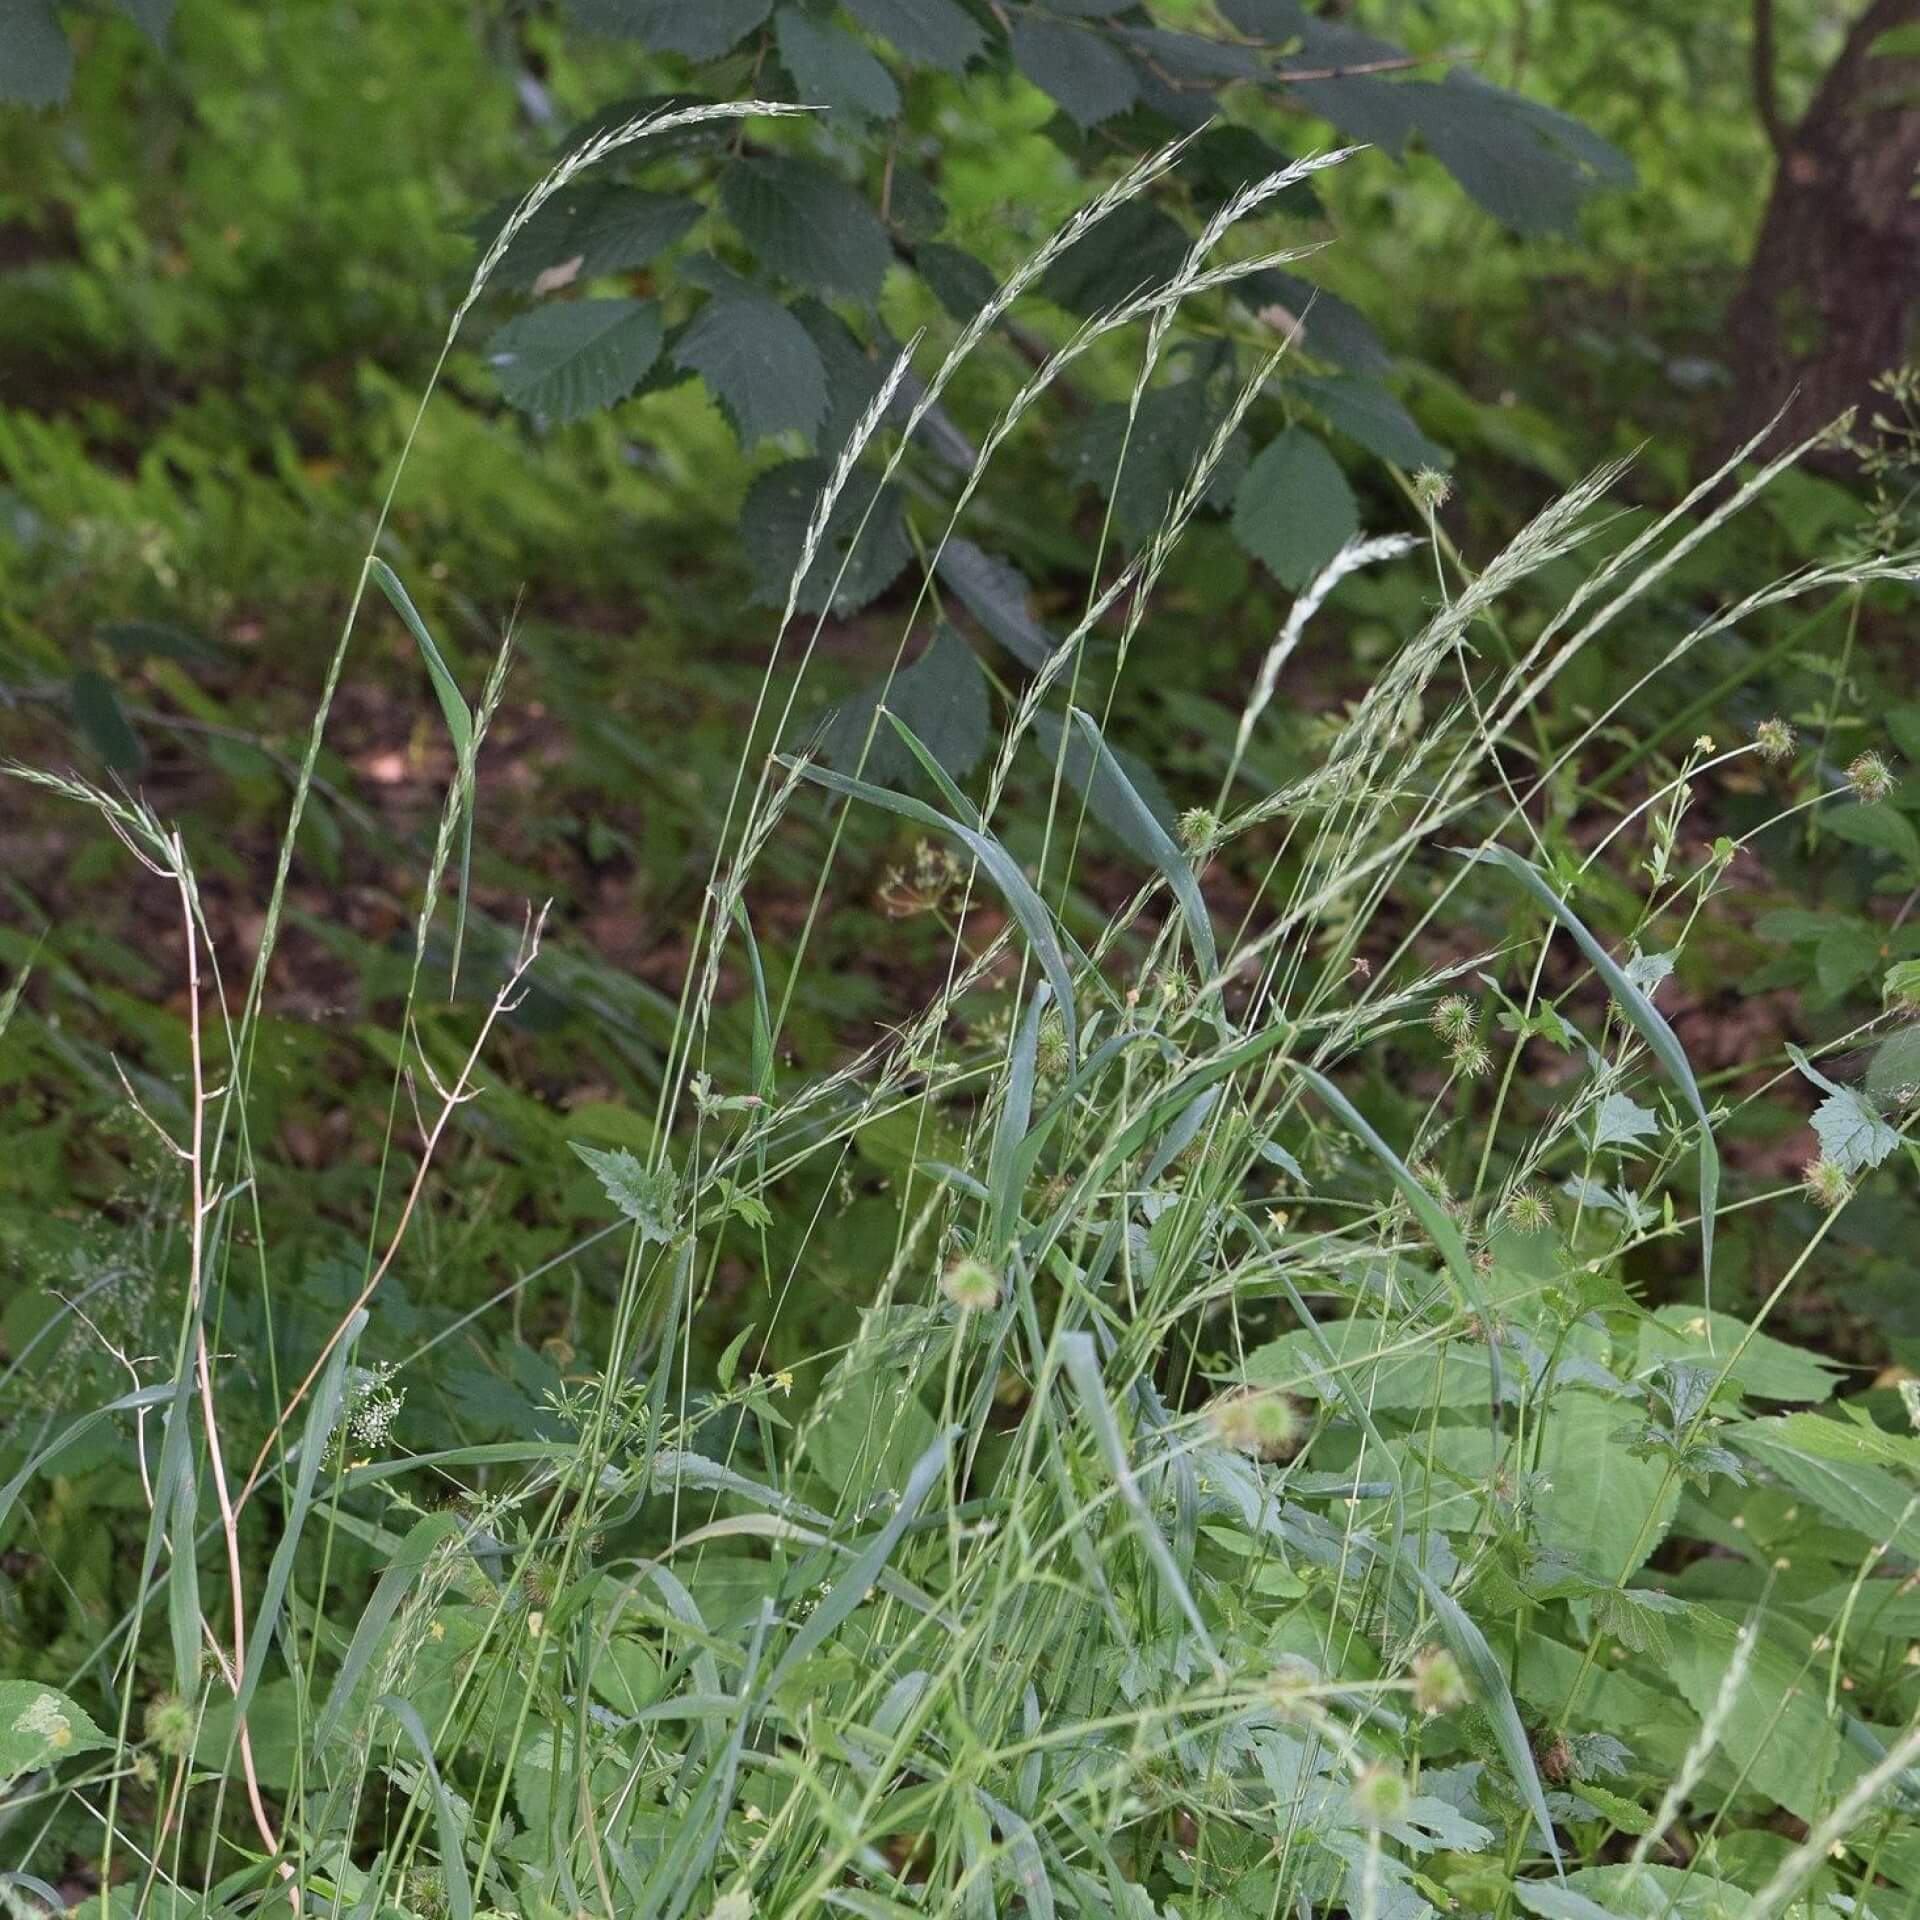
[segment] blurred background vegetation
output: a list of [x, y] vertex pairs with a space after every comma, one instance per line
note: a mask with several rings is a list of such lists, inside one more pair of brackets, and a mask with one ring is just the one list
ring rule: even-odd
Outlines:
[[[400, 1421], [475, 1440], [532, 1428], [612, 1292], [617, 1254], [578, 1242], [605, 1207], [569, 1142], [647, 1148], [688, 941], [792, 556], [791, 505], [916, 329], [949, 342], [969, 304], [1140, 153], [1219, 114], [1125, 242], [1162, 253], [1277, 153], [1366, 145], [1253, 222], [1262, 248], [1320, 248], [1246, 299], [1190, 313], [1131, 472], [1157, 497], [1103, 499], [1134, 361], [1103, 345], [1010, 444], [966, 528], [989, 571], [947, 598], [976, 675], [1017, 677], [1023, 636], [1071, 625], [1099, 562], [1148, 530], [1222, 406], [1225, 367], [1298, 336], [1144, 625], [1110, 725], [1171, 811], [1214, 799], [1252, 672], [1306, 575], [1351, 531], [1436, 533], [1434, 562], [1451, 581], [1595, 462], [1637, 453], [1609, 538], [1627, 539], [1780, 405], [1857, 410], [1850, 439], [1788, 477], [1558, 682], [1521, 752], [1541, 763], [1704, 614], [1840, 545], [1905, 544], [1913, 442], [1898, 349], [1909, 294], [1915, 8], [1846, 0], [1380, 0], [1313, 10], [1287, 0], [769, 5], [752, 0], [577, 0], [571, 10], [433, 0], [8, 8], [0, 137], [0, 753], [136, 786], [192, 845], [235, 997], [253, 955], [293, 771], [389, 478], [481, 244], [557, 153], [630, 100], [838, 95], [824, 121], [758, 121], [654, 155], [557, 211], [510, 258], [451, 357], [382, 540], [469, 688], [511, 623], [516, 664], [481, 771], [472, 943], [509, 939], [526, 898], [556, 902], [544, 971], [383, 1297], [370, 1349], [392, 1357], [500, 1295]], [[417, 882], [452, 763], [440, 714], [407, 631], [382, 605], [362, 621], [322, 752], [270, 997], [253, 1116], [285, 1267], [275, 1326], [238, 1301], [221, 1339], [240, 1353], [309, 1352], [356, 1286], [384, 1131]], [[184, 951], [163, 889], [140, 889], [96, 822], [13, 785], [0, 796], [0, 984], [32, 971], [0, 1061], [2, 1335], [16, 1352], [60, 1295], [98, 1285], [98, 1325], [130, 1340], [162, 1263], [138, 1233], [168, 1175], [125, 1106], [115, 1062], [163, 1117], [180, 1103]], [[1916, 953], [1920, 782], [1883, 807], [1782, 826], [1690, 940], [1666, 1004], [1705, 1083], [1742, 1094], [1878, 1010], [1884, 974]], [[1546, 855], [1589, 845], [1710, 735], [1732, 741], [1775, 712], [1800, 730], [1796, 777], [1835, 786], [1861, 750], [1920, 760], [1911, 620], [1899, 595], [1854, 592], [1735, 620], [1640, 698], [1534, 822]], [[1036, 358], [1133, 283], [1128, 255], [1071, 258], [956, 386], [890, 512], [890, 558], [833, 608], [791, 737], [882, 674], [965, 451]], [[796, 1068], [831, 1062], [918, 1003], [947, 935], [912, 899], [913, 834], [850, 818], [785, 1032]], [[807, 1286], [788, 1299], [735, 1260], [695, 1338], [717, 1350], [750, 1322], [763, 1368], [845, 1337], [894, 1231], [883, 1183], [902, 1148], [873, 1129], [832, 1192], [836, 1232], [804, 1239]], [[1405, 566], [1348, 580], [1316, 626], [1248, 763], [1263, 791], [1303, 764], [1433, 599], [1432, 574]], [[1920, 1359], [1910, 1201], [1867, 1194], [1846, 1213], [1844, 1279], [1795, 1298], [1795, 1329], [1872, 1381]], [[1732, 1182], [1776, 1183], [1812, 1156], [1806, 1088], [1790, 1082], [1728, 1123]], [[797, 822], [765, 861], [756, 921], [777, 995], [827, 831]], [[120, 1495], [74, 1460], [86, 1499], [40, 1523], [69, 1591], [103, 1607], [118, 1575], [91, 1507]], [[1728, 1216], [1723, 1306], [1811, 1231], [1791, 1202]], [[1775, 810], [1762, 776], [1738, 771], [1698, 795], [1683, 834], [1704, 844]], [[50, 1410], [98, 1390], [113, 1362], [77, 1337], [34, 1386]], [[1552, 1036], [1532, 1035], [1537, 1061], [1501, 1114], [1517, 1140], [1552, 1098]], [[475, 1004], [467, 982], [420, 1014], [427, 1052], [464, 1047]], [[86, 1634], [21, 1600], [6, 1575], [0, 1639]], [[1418, 1078], [1386, 1048], [1367, 1064], [1376, 1108], [1422, 1099]], [[613, 357], [541, 361], [599, 300]], [[1679, 1240], [1645, 1253], [1639, 1285], [1683, 1292]], [[747, 982], [727, 981], [720, 1038], [746, 1059]], [[1626, 884], [1582, 896], [1591, 921], [1632, 923]], [[1865, 137], [1892, 188], [1854, 165]]]

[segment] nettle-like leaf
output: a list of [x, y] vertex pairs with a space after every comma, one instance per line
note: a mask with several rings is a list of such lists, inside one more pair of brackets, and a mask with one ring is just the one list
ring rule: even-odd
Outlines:
[[898, 88], [885, 66], [856, 38], [827, 21], [818, 20], [794, 5], [782, 6], [775, 23], [776, 43], [800, 100], [868, 120], [888, 120], [899, 114], [901, 102]]
[[773, 0], [566, 0], [569, 13], [587, 31], [638, 39], [651, 48], [697, 60], [709, 60], [727, 52], [767, 19]]
[[1606, 1094], [1595, 1109], [1592, 1122], [1592, 1143], [1596, 1148], [1610, 1146], [1635, 1146], [1641, 1141], [1658, 1137], [1661, 1127], [1659, 1116], [1618, 1091]]
[[985, 34], [957, 0], [846, 0], [848, 13], [866, 29], [885, 40], [909, 60], [928, 62], [958, 75], [985, 50]]
[[1253, 460], [1237, 490], [1232, 527], [1241, 545], [1262, 562], [1289, 588], [1302, 589], [1359, 530], [1358, 505], [1345, 475], [1322, 441], [1298, 426], [1284, 431]]
[[516, 407], [565, 424], [628, 396], [654, 366], [665, 333], [657, 303], [628, 299], [570, 301], [536, 308], [507, 323], [488, 342], [487, 357], [496, 370], [504, 396]]
[[1800, 1049], [1790, 1046], [1787, 1052], [1802, 1075], [1829, 1095], [1813, 1114], [1813, 1124], [1823, 1157], [1848, 1174], [1874, 1169], [1898, 1148], [1900, 1138], [1863, 1095], [1820, 1072]]
[[636, 1156], [625, 1149], [599, 1150], [575, 1141], [569, 1143], [576, 1154], [594, 1173], [609, 1200], [637, 1226], [644, 1241], [666, 1241], [672, 1237], [676, 1218], [677, 1181], [670, 1167], [648, 1170]]
[[702, 378], [725, 412], [745, 450], [764, 439], [791, 430], [811, 435], [819, 428], [827, 406], [827, 374], [813, 337], [788, 308], [743, 284], [740, 291], [716, 291], [676, 342], [671, 356], [675, 365]]
[[87, 1751], [111, 1747], [114, 1743], [72, 1698], [37, 1681], [0, 1680], [0, 1784]]
[[813, 160], [783, 155], [742, 159], [728, 168], [721, 182], [723, 210], [764, 266], [792, 283], [828, 297], [845, 297], [870, 308], [876, 301], [892, 254], [886, 231], [867, 202], [835, 174]]
[[[525, 290], [574, 263], [569, 279], [584, 280], [646, 264], [686, 235], [704, 214], [699, 203], [684, 196], [660, 193], [608, 181], [576, 180], [547, 200], [516, 235], [495, 273], [499, 284]], [[498, 206], [474, 227], [475, 238], [484, 251], [518, 206], [516, 199]]]
[[[843, 616], [856, 612], [888, 587], [912, 557], [901, 494], [891, 485], [881, 488], [877, 476], [858, 470], [836, 502], [796, 603], [802, 612], [824, 612], [831, 595], [833, 611]], [[782, 607], [817, 502], [832, 472], [832, 463], [824, 458], [786, 462], [761, 475], [749, 491], [741, 513], [741, 533], [755, 585], [754, 598], [759, 605]]]
[[1083, 131], [1128, 110], [1140, 96], [1138, 70], [1111, 38], [1085, 25], [1024, 11], [1012, 24], [1010, 43], [1014, 61], [1020, 72], [1054, 100]]

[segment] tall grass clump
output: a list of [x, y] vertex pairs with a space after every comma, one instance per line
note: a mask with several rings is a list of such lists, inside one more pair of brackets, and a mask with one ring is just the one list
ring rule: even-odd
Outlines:
[[[83, 1407], [35, 1401], [36, 1346], [93, 1324], [76, 1296], [7, 1359], [12, 1425], [0, 1536], [27, 1542], [74, 1458], [104, 1442], [127, 1461], [135, 1598], [71, 1668], [0, 1680], [1, 1892], [11, 1910], [386, 1916], [1261, 1915], [1906, 1913], [1917, 1910], [1919, 1438], [1830, 1408], [1837, 1371], [1767, 1331], [1876, 1169], [1911, 1162], [1912, 1028], [1875, 1023], [1866, 1078], [1802, 1057], [1823, 1149], [1806, 1182], [1728, 1194], [1716, 1138], [1745, 1095], [1695, 1073], [1661, 989], [1749, 842], [1839, 782], [1714, 845], [1688, 837], [1688, 812], [1729, 767], [1759, 778], [1778, 735], [1696, 751], [1575, 859], [1542, 828], [1587, 750], [1634, 720], [1635, 685], [1551, 746], [1532, 726], [1547, 690], [1801, 451], [1752, 448], [1670, 511], [1617, 524], [1610, 468], [1558, 498], [1478, 570], [1394, 538], [1352, 545], [1307, 589], [1256, 671], [1215, 798], [1170, 818], [1113, 731], [1121, 675], [1149, 673], [1141, 622], [1239, 417], [1231, 411], [1149, 541], [1121, 559], [1094, 545], [1081, 617], [998, 702], [998, 746], [968, 785], [885, 697], [827, 752], [800, 721], [826, 618], [799, 614], [808, 575], [850, 562], [824, 531], [856, 472], [897, 469], [966, 357], [1060, 250], [1180, 162], [1169, 149], [1093, 201], [933, 363], [911, 342], [847, 446], [811, 524], [713, 851], [657, 1099], [624, 1148], [583, 1146], [620, 1260], [582, 1350], [522, 1440], [402, 1446], [395, 1414], [475, 1315], [408, 1347], [381, 1330], [382, 1289], [489, 1091], [489, 1057], [556, 944], [536, 906], [513, 941], [467, 903], [489, 725], [513, 693], [507, 647], [470, 703], [377, 529], [328, 671], [250, 976], [229, 982], [182, 837], [142, 802], [50, 771], [12, 770], [96, 810], [181, 927], [190, 1044], [169, 1084], [128, 1077], [126, 1099], [173, 1173], [150, 1243], [165, 1338], [115, 1353], [121, 1388]], [[418, 644], [456, 759], [412, 937], [376, 1200], [332, 1322], [239, 1353], [230, 1326], [273, 1326], [279, 1280], [256, 1106], [269, 980], [305, 799], [371, 585]], [[786, 1068], [785, 1035], [848, 838], [882, 821], [918, 843], [901, 892], [951, 936], [925, 1000], [818, 1076]], [[1137, 340], [1136, 413], [1177, 310], [1272, 262], [1244, 224], [1328, 157], [1285, 168], [1223, 208], [1176, 273], [1065, 338], [989, 428], [901, 621], [894, 671], [937, 613], [939, 556], [998, 452], [1078, 360]], [[1284, 785], [1260, 779], [1262, 730], [1316, 610], [1345, 575], [1402, 562], [1438, 566], [1439, 598]], [[796, 1312], [854, 1181], [884, 1198], [885, 1234], [863, 1234], [856, 1330], [788, 1372], [756, 1372], [748, 1340]], [[1912, 579], [1900, 554], [1810, 568], [1661, 636], [1648, 678], [1766, 609]], [[1804, 1241], [1737, 1316], [1714, 1306], [1716, 1217], [1766, 1203], [1805, 1222]], [[825, 833], [812, 896], [772, 939], [757, 882], [770, 847]], [[421, 1037], [441, 964], [488, 983], [456, 1055]], [[755, 1274], [757, 1327], [713, 1327], [736, 1267]], [[1517, 1139], [1518, 1087], [1552, 1058], [1548, 1118]], [[1657, 1258], [1688, 1275], [1681, 1301], [1651, 1308], [1633, 1283]]]

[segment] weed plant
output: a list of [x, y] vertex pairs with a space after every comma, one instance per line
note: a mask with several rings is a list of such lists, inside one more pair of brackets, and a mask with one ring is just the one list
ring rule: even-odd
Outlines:
[[[139, 800], [43, 770], [13, 771], [96, 809], [183, 928], [190, 1043], [181, 1088], [125, 1087], [167, 1167], [169, 1204], [127, 1230], [154, 1348], [77, 1293], [9, 1355], [2, 1526], [31, 1541], [82, 1451], [108, 1439], [129, 1463], [134, 1600], [69, 1668], [0, 1681], [1, 1894], [13, 1912], [498, 1916], [1257, 1916], [1905, 1914], [1920, 1911], [1920, 1437], [1832, 1403], [1839, 1370], [1767, 1331], [1876, 1167], [1913, 1167], [1910, 967], [1848, 1068], [1802, 1058], [1823, 1151], [1800, 1184], [1724, 1196], [1716, 1137], [1736, 1098], [1700, 1081], [1660, 1006], [1662, 981], [1749, 842], [1801, 809], [1881, 800], [1891, 770], [1870, 755], [1737, 840], [1693, 841], [1688, 810], [1728, 768], [1764, 771], [1786, 731], [1697, 749], [1572, 865], [1538, 840], [1539, 801], [1636, 703], [1637, 684], [1549, 751], [1529, 721], [1555, 677], [1803, 451], [1752, 448], [1671, 510], [1611, 539], [1612, 467], [1565, 493], [1480, 569], [1406, 539], [1352, 543], [1302, 596], [1260, 666], [1218, 795], [1172, 819], [1106, 728], [1153, 590], [1238, 416], [1230, 413], [1153, 538], [1122, 560], [1100, 540], [1080, 620], [1000, 702], [997, 745], [969, 790], [893, 694], [823, 742], [796, 718], [825, 624], [796, 614], [808, 576], [851, 564], [867, 462], [891, 471], [975, 345], [1065, 247], [1180, 162], [1169, 148], [1099, 196], [933, 360], [911, 341], [840, 459], [814, 516], [713, 851], [657, 1101], [625, 1149], [584, 1147], [623, 1264], [593, 1351], [572, 1353], [529, 1438], [403, 1445], [399, 1412], [475, 1315], [379, 1363], [383, 1281], [432, 1216], [441, 1167], [490, 1104], [489, 1049], [550, 966], [537, 907], [514, 943], [467, 902], [488, 727], [512, 693], [508, 644], [469, 701], [376, 533], [325, 679], [251, 972], [228, 976], [181, 836]], [[252, 1115], [264, 1010], [310, 780], [372, 589], [418, 643], [456, 758], [415, 924], [377, 1200], [337, 1316], [290, 1343]], [[945, 929], [948, 962], [926, 1002], [830, 1072], [797, 1077], [782, 1046], [849, 822], [890, 815], [919, 843], [889, 896]], [[1260, 724], [1317, 609], [1345, 575], [1391, 564], [1433, 569], [1436, 600], [1296, 779], [1258, 780]], [[1068, 336], [980, 441], [975, 482], [1072, 361], [1116, 336], [1139, 341], [1138, 409], [1177, 310], [1273, 263], [1244, 237], [1263, 205], [1334, 156], [1289, 166], [1224, 206], [1177, 273]], [[712, 1371], [691, 1362], [743, 1266], [777, 1322], [876, 1162], [888, 1224], [851, 1339], [788, 1371], [755, 1371], [769, 1326], [734, 1326]], [[1745, 1318], [1714, 1307], [1715, 1220], [1760, 1205], [1802, 1209], [1806, 1238]], [[1738, 620], [1912, 579], [1905, 554], [1811, 566], [1675, 634], [1648, 679]], [[831, 825], [808, 909], [777, 949], [756, 930], [762, 857], [809, 814]], [[600, 154], [748, 104], [661, 114], [610, 130], [534, 189], [480, 267], [447, 346], [517, 226]], [[78, 1326], [115, 1378], [83, 1405], [44, 1392], [46, 1357]], [[1652, 1310], [1625, 1278], [1645, 1248], [1689, 1248], [1691, 1299]], [[1519, 1153], [1496, 1149], [1517, 1082], [1553, 1062], [1558, 1104]], [[476, 976], [491, 983], [456, 1055], [423, 1038], [431, 1001]], [[1625, 939], [1602, 941], [1582, 909], [1635, 878]], [[930, 552], [893, 664], [940, 619]], [[1574, 559], [1580, 583], [1542, 618], [1507, 613]], [[1378, 1084], [1386, 1056], [1414, 1064], [1414, 1120]], [[1214, 893], [1230, 852], [1250, 853], [1261, 884]], [[738, 994], [752, 1015], [744, 1050], [717, 1015]]]

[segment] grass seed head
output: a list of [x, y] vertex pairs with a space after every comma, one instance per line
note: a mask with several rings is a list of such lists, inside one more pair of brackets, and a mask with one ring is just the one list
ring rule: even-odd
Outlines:
[[1876, 804], [1886, 799], [1898, 784], [1885, 759], [1878, 752], [1868, 751], [1858, 756], [1846, 769], [1846, 779], [1856, 798], [1863, 805]]
[[1352, 1789], [1354, 1811], [1365, 1824], [1377, 1827], [1391, 1826], [1404, 1819], [1411, 1805], [1411, 1788], [1404, 1773], [1387, 1765], [1373, 1765], [1366, 1768], [1355, 1778]]
[[1470, 1695], [1463, 1671], [1453, 1653], [1444, 1647], [1434, 1646], [1424, 1650], [1415, 1657], [1412, 1670], [1415, 1705], [1422, 1714], [1440, 1714], [1464, 1704]]
[[963, 1314], [986, 1312], [998, 1305], [1000, 1297], [1000, 1278], [993, 1268], [976, 1256], [966, 1255], [956, 1260], [947, 1268], [940, 1281], [941, 1291], [948, 1301]]
[[1804, 1174], [1804, 1191], [1813, 1202], [1827, 1212], [1836, 1210], [1851, 1198], [1854, 1190], [1853, 1183], [1846, 1170], [1835, 1160], [1824, 1155], [1808, 1164]]
[[1283, 1460], [1299, 1449], [1304, 1423], [1296, 1406], [1283, 1393], [1247, 1387], [1219, 1397], [1208, 1411], [1216, 1434], [1224, 1445], [1262, 1459]]

